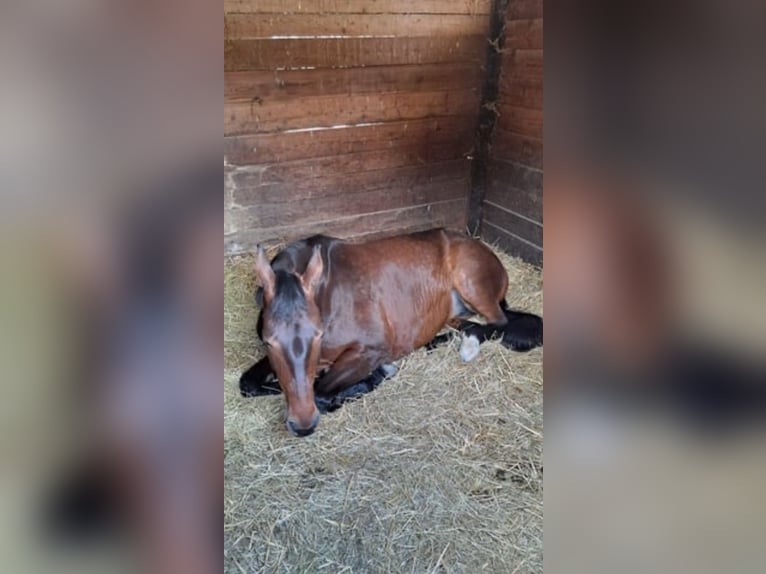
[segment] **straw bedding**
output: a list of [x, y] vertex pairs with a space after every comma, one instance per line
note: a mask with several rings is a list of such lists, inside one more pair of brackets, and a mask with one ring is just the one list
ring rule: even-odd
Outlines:
[[[284, 397], [241, 398], [237, 386], [239, 374], [264, 354], [255, 334], [254, 282], [251, 257], [238, 257], [225, 261], [225, 410], [224, 573], [301, 573], [542, 572], [542, 349], [519, 355], [494, 342], [486, 343], [474, 363], [465, 364], [459, 359], [457, 341], [428, 353], [421, 349], [400, 362], [400, 372], [372, 393], [322, 418], [316, 433], [306, 438], [293, 438], [283, 426]], [[541, 271], [496, 250], [511, 276], [508, 300], [510, 307], [542, 313], [542, 276]]]

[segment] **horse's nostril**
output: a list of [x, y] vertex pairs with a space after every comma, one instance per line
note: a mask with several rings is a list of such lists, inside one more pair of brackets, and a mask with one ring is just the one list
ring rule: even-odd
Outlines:
[[313, 433], [316, 427], [316, 422], [313, 422], [310, 427], [303, 428], [299, 427], [293, 420], [287, 420], [287, 426], [291, 433], [296, 436], [303, 437], [307, 436]]

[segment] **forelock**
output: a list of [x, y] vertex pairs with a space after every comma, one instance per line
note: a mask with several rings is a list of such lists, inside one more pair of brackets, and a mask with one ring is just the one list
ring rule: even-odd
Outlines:
[[284, 271], [276, 271], [276, 287], [274, 296], [270, 303], [270, 307], [269, 311], [272, 319], [277, 320], [288, 320], [292, 318], [296, 312], [307, 311], [307, 306], [305, 294], [298, 278], [291, 273]]

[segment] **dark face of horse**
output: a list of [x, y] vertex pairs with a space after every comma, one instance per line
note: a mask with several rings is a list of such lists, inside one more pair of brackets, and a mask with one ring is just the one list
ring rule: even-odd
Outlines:
[[315, 290], [324, 269], [320, 251], [316, 248], [303, 274], [299, 275], [280, 270], [275, 273], [265, 256], [262, 248], [258, 250], [255, 271], [264, 288], [263, 330], [262, 337], [267, 349], [270, 364], [276, 373], [287, 402], [287, 429], [297, 436], [305, 436], [313, 432], [319, 420], [319, 414], [314, 401], [314, 384], [321, 350], [322, 324], [319, 310], [314, 300]]

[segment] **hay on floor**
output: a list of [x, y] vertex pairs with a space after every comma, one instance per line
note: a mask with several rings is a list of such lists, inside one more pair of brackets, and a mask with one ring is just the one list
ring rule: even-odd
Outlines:
[[[457, 341], [430, 353], [420, 350], [400, 361], [400, 372], [372, 393], [322, 418], [316, 433], [306, 438], [294, 438], [283, 428], [284, 401], [282, 397], [241, 398], [237, 386], [239, 374], [264, 354], [255, 334], [254, 282], [251, 257], [238, 257], [225, 262], [225, 458], [224, 573], [331, 572], [542, 572], [542, 349], [519, 355], [494, 342], [483, 345], [480, 356], [471, 364], [460, 362]], [[542, 313], [542, 275], [538, 269], [498, 252], [511, 277], [508, 299], [510, 307]]]

